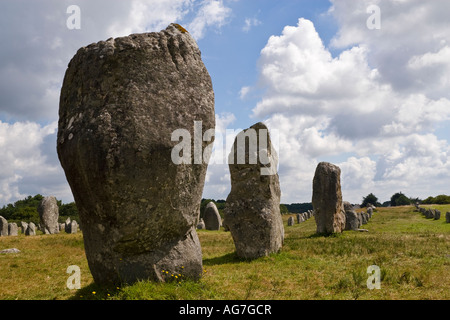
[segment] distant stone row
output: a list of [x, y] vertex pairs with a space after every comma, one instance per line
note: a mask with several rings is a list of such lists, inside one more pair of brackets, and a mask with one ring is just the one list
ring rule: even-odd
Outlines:
[[[71, 221], [69, 217], [64, 223], [58, 223], [59, 215], [59, 211], [56, 198], [52, 196], [44, 197], [38, 208], [40, 219], [40, 223], [37, 225], [32, 222], [28, 223], [22, 221], [20, 227], [23, 234], [30, 236], [36, 235], [36, 231], [39, 230], [46, 234], [55, 234], [64, 230], [67, 233], [77, 233], [79, 228], [78, 224], [75, 220]], [[0, 236], [18, 236], [19, 228], [16, 223], [8, 223], [4, 217], [0, 216]]]
[[[315, 215], [314, 210], [309, 210], [307, 211], [302, 213], [298, 213], [296, 214], [296, 218], [297, 224], [303, 223]], [[289, 217], [287, 222], [288, 226], [293, 226], [295, 221], [294, 222], [294, 217]]]
[[[45, 228], [40, 224], [36, 224], [32, 222], [27, 223], [22, 221], [20, 224], [20, 228], [16, 223], [9, 223], [4, 217], [0, 216], [0, 236], [19, 236], [19, 229], [22, 234], [28, 236], [32, 236], [36, 235], [36, 231], [39, 230], [45, 233]], [[73, 220], [71, 221], [69, 217], [65, 223], [58, 223], [58, 230], [54, 233], [64, 232], [73, 234], [78, 232], [79, 228], [77, 221]]]
[[[440, 211], [436, 209], [420, 207], [419, 204], [416, 203], [415, 205], [418, 212], [419, 211], [425, 218], [430, 219], [439, 220], [441, 216], [441, 212]], [[450, 223], [450, 212], [447, 212], [446, 215], [446, 223]]]
[[[353, 205], [346, 201], [343, 202], [345, 214], [345, 230], [356, 230], [354, 231], [360, 230], [360, 226], [367, 224], [369, 220], [373, 214], [374, 206], [370, 204], [367, 207], [367, 212], [355, 212]], [[304, 222], [315, 215], [315, 210], [308, 210], [307, 212], [301, 213], [296, 214], [297, 224]], [[287, 222], [288, 226], [294, 226], [294, 217], [289, 217]]]

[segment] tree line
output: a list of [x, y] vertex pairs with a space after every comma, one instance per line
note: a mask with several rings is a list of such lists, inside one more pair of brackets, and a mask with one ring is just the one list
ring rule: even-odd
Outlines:
[[[0, 216], [2, 216], [7, 220], [13, 222], [18, 222], [23, 221], [28, 222], [39, 223], [40, 217], [39, 219], [38, 207], [40, 203], [44, 197], [38, 194], [34, 196], [29, 196], [25, 198], [9, 204], [3, 206], [0, 210]], [[67, 204], [63, 204], [61, 200], [57, 200], [59, 211], [59, 221], [64, 222], [69, 216], [72, 220], [74, 219], [79, 221], [78, 214], [78, 210], [75, 203], [73, 202]]]
[[[34, 196], [29, 196], [25, 198], [3, 206], [0, 210], [0, 216], [3, 216], [6, 220], [19, 222], [21, 221], [39, 223], [40, 218], [37, 208], [44, 197], [38, 194]], [[380, 203], [375, 195], [372, 192], [362, 199], [361, 207], [367, 207], [368, 204], [372, 204], [378, 207], [398, 206], [409, 205], [417, 203], [422, 204], [450, 204], [450, 196], [446, 195], [439, 195], [435, 197], [431, 196], [423, 200], [416, 198], [408, 197], [401, 192], [397, 192], [386, 202]], [[59, 211], [59, 218], [60, 222], [64, 222], [69, 217], [73, 220], [79, 220], [78, 210], [74, 202], [63, 204], [61, 200], [57, 200]], [[280, 210], [282, 214], [297, 213], [305, 212], [313, 209], [311, 202], [303, 203], [280, 204]], [[223, 216], [223, 211], [226, 204], [226, 200], [202, 199], [200, 210], [200, 215], [202, 218], [206, 205], [211, 201], [215, 203], [221, 216]]]

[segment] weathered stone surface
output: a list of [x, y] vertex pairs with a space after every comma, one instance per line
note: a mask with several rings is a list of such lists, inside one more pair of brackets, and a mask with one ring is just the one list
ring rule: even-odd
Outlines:
[[11, 236], [18, 236], [18, 227], [16, 223], [8, 223], [8, 235]]
[[[250, 128], [239, 133], [234, 142], [228, 161], [231, 177], [231, 190], [226, 201], [226, 206], [224, 210], [224, 218], [230, 230], [236, 248], [236, 252], [239, 257], [247, 259], [252, 259], [278, 252], [281, 248], [284, 240], [284, 228], [280, 210], [280, 199], [281, 193], [278, 174], [273, 169], [277, 167], [278, 157], [272, 146], [267, 128], [263, 123], [257, 123]], [[244, 146], [239, 144], [240, 139], [253, 132], [257, 132], [257, 141], [250, 140]], [[253, 165], [250, 160], [254, 156], [263, 153], [268, 157], [263, 162], [259, 156]], [[245, 152], [244, 161], [240, 164], [236, 161], [240, 152]], [[261, 147], [260, 141], [263, 136], [267, 142], [267, 149]], [[271, 174], [261, 174], [265, 169], [272, 169]]]
[[32, 222], [31, 221], [28, 225], [28, 226], [25, 233], [26, 236], [35, 236], [36, 234], [36, 225]]
[[289, 226], [293, 226], [294, 224], [294, 219], [292, 216], [288, 218], [287, 225]]
[[214, 202], [210, 202], [206, 205], [203, 217], [204, 222], [206, 231], [207, 230], [219, 230], [222, 225], [222, 220], [218, 210]]
[[361, 212], [361, 216], [362, 224], [363, 225], [367, 224], [369, 221], [369, 217], [367, 213], [368, 212]]
[[450, 212], [446, 212], [446, 223], [450, 223]]
[[27, 227], [28, 229], [28, 223], [21, 221], [21, 230], [22, 234], [25, 234], [26, 232]]
[[9, 249], [5, 249], [0, 251], [0, 254], [9, 254], [20, 253], [20, 250], [16, 248], [13, 248]]
[[[214, 95], [210, 76], [201, 59], [201, 53], [194, 39], [182, 27], [173, 24], [161, 32], [138, 34], [99, 42], [80, 49], [69, 64], [61, 91], [57, 148], [59, 158], [73, 193], [79, 212], [89, 267], [96, 283], [103, 284], [134, 282], [140, 279], [163, 281], [161, 269], [182, 273], [186, 278], [199, 279], [203, 271], [201, 248], [195, 229], [201, 200], [208, 162], [174, 164], [172, 160], [173, 150], [180, 142], [179, 136], [172, 137], [177, 129], [187, 133], [198, 143], [194, 145], [194, 156], [202, 153], [211, 142], [201, 140], [205, 132], [215, 128]], [[194, 130], [196, 123], [201, 123], [201, 129]], [[183, 140], [190, 148], [192, 142]]]
[[441, 212], [437, 209], [435, 209], [434, 212], [434, 220], [439, 220], [441, 216]]
[[78, 223], [74, 220], [73, 220], [69, 222], [71, 223], [65, 224], [65, 232], [70, 234], [74, 234], [78, 232]]
[[2, 216], [0, 216], [0, 236], [8, 236], [8, 223], [6, 219]]
[[373, 212], [373, 207], [368, 207], [367, 209], [367, 213], [369, 217], [369, 219], [372, 218]]
[[201, 230], [204, 229], [205, 229], [205, 223], [203, 219], [200, 219], [200, 220], [197, 225], [197, 229]]
[[301, 213], [297, 213], [299, 214], [296, 214], [297, 223], [299, 224], [303, 222], [304, 222], [303, 215]]
[[427, 209], [425, 213], [425, 217], [428, 219], [434, 219], [434, 215], [435, 213], [434, 209]]
[[46, 234], [54, 234], [59, 233], [58, 219], [59, 217], [59, 210], [57, 200], [54, 196], [48, 196], [43, 198], [43, 199], [38, 207], [38, 211], [40, 218], [41, 231]]
[[341, 233], [345, 228], [345, 213], [342, 200], [340, 177], [341, 171], [339, 167], [330, 163], [324, 162], [318, 163], [313, 181], [313, 189], [312, 202], [315, 213], [315, 218], [317, 229], [317, 233], [322, 234]]
[[353, 208], [353, 207], [349, 202], [345, 201], [343, 203], [346, 219], [345, 226], [345, 230], [352, 230], [356, 231], [361, 226], [361, 222], [359, 217], [357, 213]]

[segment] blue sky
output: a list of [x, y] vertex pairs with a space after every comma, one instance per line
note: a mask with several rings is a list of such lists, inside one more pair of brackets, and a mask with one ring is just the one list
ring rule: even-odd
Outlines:
[[[159, 31], [172, 22], [181, 23], [197, 41], [205, 64], [212, 78], [216, 101], [217, 130], [246, 128], [263, 120], [273, 132], [279, 133], [278, 150], [280, 159], [279, 174], [283, 203], [311, 201], [312, 181], [315, 168], [320, 161], [329, 161], [339, 165], [344, 199], [356, 204], [372, 191], [382, 203], [399, 190], [411, 197], [423, 198], [449, 193], [450, 165], [450, 26], [448, 20], [450, 5], [449, 1], [395, 0], [164, 0], [4, 0], [1, 5], [0, 52], [0, 206], [37, 193], [56, 196], [66, 202], [74, 200], [56, 155], [56, 137], [60, 88], [68, 62], [80, 47], [105, 39], [137, 33]], [[210, 164], [203, 197], [225, 200], [230, 188], [230, 179], [227, 164]], [[81, 10], [81, 30], [69, 30], [66, 25], [67, 7], [77, 5]], [[372, 4], [380, 8], [380, 29], [369, 29], [366, 22], [372, 15], [367, 10]]]

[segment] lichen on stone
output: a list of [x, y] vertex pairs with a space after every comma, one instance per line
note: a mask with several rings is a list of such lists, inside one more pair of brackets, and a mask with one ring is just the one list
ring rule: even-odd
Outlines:
[[188, 33], [188, 31], [180, 25], [175, 23], [173, 24], [180, 32], [184, 33]]

